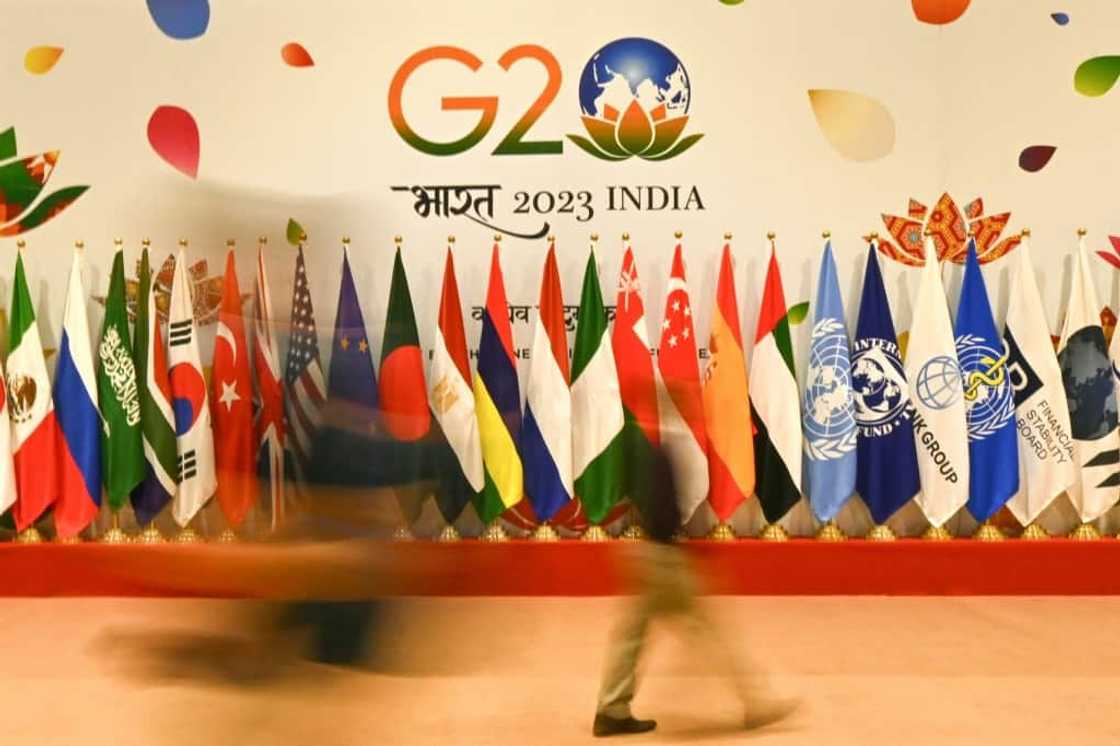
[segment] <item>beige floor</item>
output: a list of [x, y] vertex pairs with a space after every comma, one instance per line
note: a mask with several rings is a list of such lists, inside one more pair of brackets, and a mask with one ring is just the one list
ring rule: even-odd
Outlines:
[[[607, 630], [620, 599], [435, 599], [402, 602], [392, 613], [387, 658], [376, 672], [352, 672], [302, 665], [271, 686], [235, 687], [164, 665], [166, 645], [207, 635], [213, 638], [238, 632], [231, 620], [246, 609], [240, 602], [74, 599], [0, 601], [0, 744], [34, 746], [288, 744], [559, 744], [589, 742], [589, 725]], [[737, 730], [738, 707], [726, 683], [709, 675], [705, 662], [689, 655], [688, 643], [667, 628], [655, 633], [637, 713], [661, 719], [657, 733], [623, 742], [723, 743], [746, 739], [761, 744], [1104, 744], [1120, 739], [1120, 649], [1116, 644], [1120, 598], [721, 598], [708, 600], [741, 654], [764, 663], [777, 690], [802, 696], [805, 705], [792, 719], [749, 735]]]

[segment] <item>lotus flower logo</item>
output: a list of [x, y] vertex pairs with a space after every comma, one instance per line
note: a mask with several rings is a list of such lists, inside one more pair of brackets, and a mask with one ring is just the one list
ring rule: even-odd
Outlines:
[[695, 134], [679, 139], [688, 121], [691, 92], [689, 77], [683, 65], [673, 52], [658, 42], [643, 38], [625, 38], [611, 42], [595, 53], [584, 68], [578, 87], [583, 123], [590, 139], [570, 133], [569, 139], [589, 154], [604, 160], [619, 161], [635, 156], [646, 160], [659, 161], [675, 157], [695, 144], [704, 135]]
[[51, 151], [37, 155], [15, 160], [17, 154], [15, 131], [11, 128], [0, 133], [0, 236], [14, 236], [28, 231], [44, 223], [60, 213], [87, 190], [89, 186], [77, 186], [64, 188], [50, 194], [35, 204], [53, 172], [59, 157], [59, 151]]
[[895, 244], [889, 239], [881, 239], [878, 244], [880, 252], [892, 259], [908, 266], [922, 266], [924, 262], [924, 236], [926, 229], [930, 232], [939, 260], [963, 264], [967, 254], [967, 240], [971, 232], [975, 235], [978, 257], [981, 264], [986, 264], [1007, 254], [1021, 243], [1022, 237], [1018, 232], [999, 240], [1010, 219], [1010, 212], [985, 216], [983, 202], [978, 197], [967, 204], [962, 212], [948, 193], [944, 193], [932, 210], [910, 198], [907, 217], [882, 214], [882, 220]]

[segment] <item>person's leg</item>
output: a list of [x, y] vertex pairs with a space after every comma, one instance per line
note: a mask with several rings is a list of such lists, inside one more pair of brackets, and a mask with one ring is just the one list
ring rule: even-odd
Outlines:
[[598, 699], [597, 714], [618, 719], [631, 717], [630, 704], [635, 694], [637, 685], [637, 670], [649, 623], [649, 610], [643, 598], [635, 599], [623, 618], [612, 633]]

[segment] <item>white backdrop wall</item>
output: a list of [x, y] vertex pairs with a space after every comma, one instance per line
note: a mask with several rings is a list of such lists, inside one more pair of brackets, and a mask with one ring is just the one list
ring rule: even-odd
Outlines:
[[[849, 319], [855, 321], [866, 251], [860, 235], [883, 229], [880, 213], [905, 214], [909, 196], [931, 207], [946, 190], [961, 206], [981, 195], [987, 214], [1012, 211], [1008, 234], [1028, 225], [1052, 332], [1059, 326], [1077, 226], [1089, 228], [1090, 249], [1105, 248], [1108, 232], [1120, 232], [1113, 179], [1120, 166], [1120, 145], [1114, 136], [1120, 92], [1091, 99], [1073, 90], [1073, 70], [1087, 57], [1114, 52], [1120, 6], [1082, 2], [1066, 27], [1050, 20], [1051, 4], [1031, 0], [974, 2], [957, 22], [940, 26], [917, 22], [910, 0], [750, 2], [730, 7], [715, 0], [619, 0], [609, 3], [569, 0], [391, 3], [378, 0], [244, 0], [212, 4], [209, 28], [200, 38], [179, 42], [163, 35], [139, 0], [4, 0], [0, 28], [0, 128], [16, 126], [21, 156], [58, 148], [63, 152], [49, 187], [88, 183], [91, 189], [63, 214], [26, 235], [28, 269], [47, 345], [57, 342], [70, 248], [78, 237], [86, 241], [91, 295], [105, 293], [114, 235], [126, 238], [129, 266], [148, 235], [160, 260], [182, 235], [191, 239], [190, 259], [207, 258], [212, 275], [222, 272], [225, 239], [238, 238], [238, 268], [244, 292], [251, 283], [256, 235], [268, 234], [273, 300], [279, 319], [289, 311], [294, 251], [282, 238], [289, 216], [306, 227], [308, 272], [327, 365], [339, 276], [341, 235], [352, 236], [351, 257], [374, 352], [380, 349], [395, 234], [401, 236], [423, 344], [431, 340], [447, 235], [453, 233], [469, 338], [475, 344], [481, 326], [469, 318], [469, 306], [483, 304], [492, 231], [463, 218], [420, 218], [410, 198], [390, 185], [497, 183], [494, 224], [518, 231], [536, 230], [541, 217], [511, 214], [516, 190], [590, 190], [595, 217], [582, 223], [570, 215], [547, 215], [556, 238], [566, 302], [576, 303], [591, 232], [601, 235], [597, 253], [607, 301], [612, 303], [625, 230], [633, 237], [653, 333], [660, 318], [674, 231], [681, 229], [699, 336], [706, 342], [722, 234], [732, 231], [744, 336], [752, 337], [766, 258], [764, 232], [774, 230], [789, 302], [812, 298], [823, 229], [832, 231]], [[563, 73], [559, 94], [527, 136], [554, 141], [581, 130], [576, 82], [589, 57], [605, 43], [628, 35], [655, 38], [679, 56], [691, 79], [690, 133], [705, 133], [693, 149], [665, 162], [596, 160], [566, 141], [560, 155], [494, 156], [491, 150], [542, 89], [544, 70], [530, 61], [502, 71], [496, 59], [515, 44], [540, 44], [554, 55]], [[484, 61], [477, 73], [448, 61], [423, 66], [407, 83], [402, 107], [411, 125], [429, 139], [456, 139], [473, 127], [478, 113], [439, 111], [442, 95], [500, 95], [496, 126], [479, 145], [457, 156], [433, 157], [406, 145], [390, 123], [386, 99], [392, 75], [410, 54], [439, 43], [464, 47]], [[888, 155], [868, 162], [848, 160], [830, 146], [815, 120], [808, 89], [847, 89], [878, 99], [892, 114], [896, 140]], [[154, 153], [145, 135], [149, 115], [163, 103], [190, 110], [200, 129], [201, 161], [195, 181], [173, 170]], [[675, 185], [699, 190], [704, 210], [606, 211], [609, 185]], [[535, 305], [546, 242], [505, 238], [501, 257], [511, 303]], [[898, 330], [907, 329], [917, 272], [883, 261]], [[65, 48], [57, 67], [43, 76], [23, 70], [24, 50], [42, 43]], [[1055, 159], [1037, 174], [1018, 168], [1019, 150], [1033, 144], [1057, 145]], [[1008, 261], [984, 267], [1000, 322], [1006, 308]], [[310, 69], [283, 65], [278, 50], [287, 41], [299, 41], [316, 60]], [[0, 291], [8, 298], [16, 240], [0, 238]], [[1115, 307], [1116, 272], [1098, 261], [1098, 293]], [[516, 347], [529, 348], [533, 324], [514, 324]], [[914, 531], [924, 526], [913, 509], [898, 517], [899, 528]], [[842, 520], [854, 532], [867, 520], [857, 505]], [[803, 373], [808, 327], [798, 327], [799, 368]], [[794, 512], [791, 528], [811, 530], [806, 511]], [[961, 273], [946, 272], [954, 304]], [[746, 530], [758, 519], [748, 510], [739, 522]], [[1073, 519], [1058, 509], [1055, 526]]]

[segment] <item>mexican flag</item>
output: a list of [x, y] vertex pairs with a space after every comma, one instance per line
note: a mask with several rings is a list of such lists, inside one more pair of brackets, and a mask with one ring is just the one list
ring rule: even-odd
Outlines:
[[619, 382], [594, 255], [591, 251], [585, 272], [573, 355], [571, 380], [574, 490], [592, 524], [603, 522], [612, 507], [621, 499], [624, 489], [624, 418]]
[[12, 446], [18, 497], [12, 514], [18, 531], [22, 531], [32, 525], [55, 500], [57, 485], [57, 425], [51, 395], [51, 386], [20, 252], [17, 256], [9, 321], [10, 354], [8, 358], [7, 377], [8, 400], [12, 427]]

